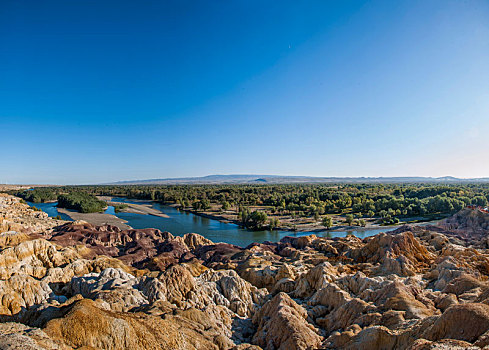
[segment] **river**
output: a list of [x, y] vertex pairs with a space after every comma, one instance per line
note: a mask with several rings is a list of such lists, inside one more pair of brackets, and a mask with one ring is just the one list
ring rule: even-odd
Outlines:
[[27, 204], [32, 207], [35, 207], [42, 210], [43, 211], [49, 215], [47, 216], [53, 217], [60, 216], [62, 220], [66, 220], [71, 221], [73, 220], [67, 215], [63, 213], [59, 213], [57, 209], [57, 202], [42, 203], [38, 203], [28, 202], [27, 200]]
[[[254, 242], [277, 241], [286, 236], [302, 236], [312, 234], [319, 236], [332, 237], [342, 237], [351, 234], [362, 238], [374, 235], [381, 232], [392, 230], [392, 228], [382, 228], [341, 231], [303, 232], [273, 230], [253, 231], [242, 228], [237, 225], [230, 223], [224, 223], [217, 220], [206, 218], [190, 213], [177, 210], [176, 208], [158, 203], [144, 202], [145, 203], [151, 203], [152, 207], [168, 215], [168, 218], [156, 216], [122, 212], [116, 213], [113, 206], [109, 206], [105, 213], [114, 215], [122, 219], [126, 220], [128, 225], [136, 229], [147, 228], [155, 228], [181, 236], [189, 232], [197, 233], [215, 242], [224, 242], [233, 244], [244, 247]], [[57, 203], [27, 203], [34, 206], [46, 212], [49, 216], [53, 217], [59, 215], [65, 220], [70, 220], [67, 215], [58, 213], [56, 206]], [[123, 198], [113, 198], [112, 200], [116, 202], [125, 202], [141, 204], [141, 201], [133, 201]]]

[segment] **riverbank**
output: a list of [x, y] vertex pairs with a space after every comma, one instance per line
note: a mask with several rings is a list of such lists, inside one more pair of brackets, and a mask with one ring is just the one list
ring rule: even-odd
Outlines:
[[127, 208], [121, 209], [120, 212], [131, 213], [145, 215], [150, 215], [167, 218], [170, 217], [160, 211], [153, 208], [151, 204], [144, 203], [138, 204], [126, 202], [118, 202], [113, 200], [114, 197], [106, 196], [97, 196], [98, 199], [105, 201], [108, 205], [112, 206], [116, 206], [122, 204], [127, 205]]
[[127, 225], [127, 221], [117, 217], [117, 216], [111, 214], [101, 213], [80, 213], [76, 211], [63, 208], [58, 208], [57, 211], [68, 216], [72, 219], [76, 221], [77, 220], [82, 220], [90, 223], [96, 225], [111, 225], [116, 226], [123, 230], [132, 228], [131, 226]]
[[[173, 205], [165, 205], [158, 202], [139, 201], [135, 204], [152, 205], [153, 208], [168, 216], [168, 218], [159, 216], [126, 212], [115, 212], [111, 205], [104, 213], [86, 214], [63, 209], [58, 212], [55, 203], [43, 203], [42, 210], [54, 217], [58, 215], [64, 216], [68, 220], [83, 220], [97, 225], [108, 224], [115, 225], [123, 229], [129, 226], [134, 229], [156, 228], [162, 231], [170, 232], [178, 236], [182, 236], [188, 233], [198, 233], [211, 241], [229, 243], [243, 248], [255, 242], [262, 243], [267, 241], [276, 242], [287, 236], [297, 237], [312, 234], [325, 237], [343, 237], [350, 234], [363, 238], [394, 229], [394, 227], [386, 227], [370, 229], [366, 228], [362, 229], [343, 227], [344, 231], [327, 230], [323, 227], [319, 230], [312, 231], [270, 230], [255, 231], [244, 228], [233, 223], [228, 223], [199, 215], [195, 215], [190, 212], [179, 210]], [[124, 198], [114, 197], [112, 202], [117, 203], [135, 202]], [[116, 220], [114, 216], [120, 219]]]
[[[304, 220], [293, 219], [289, 217], [286, 216], [282, 217], [278, 217], [282, 224], [276, 227], [275, 230], [280, 231], [288, 231], [300, 233], [317, 233], [338, 232], [359, 231], [380, 230], [384, 229], [388, 231], [396, 229], [406, 224], [409, 224], [415, 226], [420, 225], [433, 224], [439, 221], [440, 219], [424, 221], [420, 220], [413, 222], [400, 222], [394, 225], [381, 225], [377, 223], [367, 221], [366, 226], [361, 226], [335, 225], [328, 229], [323, 226], [321, 222], [304, 222]], [[204, 211], [196, 211], [190, 208], [181, 208], [177, 205], [169, 205], [179, 210], [206, 218], [219, 221], [219, 222], [233, 224], [240, 226], [243, 226], [240, 220], [235, 219], [236, 215], [235, 213], [226, 212]], [[340, 221], [339, 217], [334, 217], [335, 220]]]
[[[291, 217], [287, 215], [271, 215], [270, 218], [279, 218], [280, 225], [272, 231], [267, 230], [251, 231], [243, 227], [234, 210], [221, 211], [214, 207], [206, 211], [196, 211], [191, 207], [183, 208], [175, 204], [163, 204], [159, 202], [110, 196], [98, 196], [97, 198], [106, 202], [110, 206], [124, 205], [128, 206], [116, 213], [112, 209], [103, 214], [88, 216], [84, 214], [76, 213], [72, 216], [96, 224], [103, 222], [111, 223], [120, 227], [128, 227], [139, 228], [154, 227], [166, 231], [183, 234], [190, 232], [199, 232], [213, 235], [212, 239], [217, 240], [224, 239], [215, 234], [222, 232], [223, 227], [215, 226], [211, 229], [212, 224], [199, 221], [188, 222], [185, 215], [194, 215], [203, 219], [211, 220], [222, 225], [232, 225], [223, 230], [227, 231], [240, 231], [239, 235], [252, 235], [256, 241], [260, 233], [265, 235], [270, 239], [276, 240], [285, 233], [292, 235], [316, 234], [322, 236], [333, 236], [353, 234], [363, 237], [380, 232], [395, 230], [407, 222], [400, 222], [399, 224], [386, 226], [378, 224], [374, 218], [367, 219], [364, 226], [345, 225], [344, 217], [337, 215], [332, 215], [334, 226], [328, 229], [322, 225], [321, 221], [316, 221], [311, 218], [297, 217]], [[413, 225], [424, 225], [438, 221], [431, 221], [419, 222], [408, 222]], [[171, 219], [160, 221], [154, 219], [158, 218]], [[173, 208], [170, 212], [163, 208]], [[181, 212], [184, 216], [174, 215]], [[229, 241], [235, 241], [230, 236]], [[260, 210], [253, 207], [249, 209]], [[408, 218], [412, 220], [421, 218]]]

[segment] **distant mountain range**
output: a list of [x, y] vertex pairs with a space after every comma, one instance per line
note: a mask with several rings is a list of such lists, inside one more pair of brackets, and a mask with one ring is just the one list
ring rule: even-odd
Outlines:
[[139, 180], [121, 181], [108, 184], [117, 185], [166, 185], [189, 184], [289, 184], [312, 183], [456, 183], [479, 182], [489, 182], [489, 177], [483, 178], [458, 178], [450, 176], [440, 177], [344, 177], [321, 177], [299, 176], [260, 175], [259, 175], [210, 175], [201, 177], [170, 178]]

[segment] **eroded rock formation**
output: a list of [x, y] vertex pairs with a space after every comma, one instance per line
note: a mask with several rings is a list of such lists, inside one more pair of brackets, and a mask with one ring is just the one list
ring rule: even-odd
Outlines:
[[489, 347], [489, 253], [486, 246], [487, 238], [481, 230], [463, 230], [476, 222], [470, 218], [451, 218], [438, 227], [403, 227], [395, 231], [361, 239], [356, 237], [326, 238], [314, 236], [287, 237], [276, 243], [253, 244], [245, 248], [223, 243], [214, 243], [195, 233], [179, 237], [155, 229], [123, 230], [110, 226], [96, 226], [82, 222], [68, 223], [52, 220], [41, 213], [33, 211], [15, 197], [0, 195], [0, 349], [238, 349], [477, 349]]

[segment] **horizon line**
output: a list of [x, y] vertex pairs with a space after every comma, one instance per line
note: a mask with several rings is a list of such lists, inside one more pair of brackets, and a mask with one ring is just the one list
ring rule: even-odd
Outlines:
[[343, 180], [364, 179], [368, 180], [377, 179], [431, 179], [435, 180], [440, 179], [447, 179], [467, 181], [489, 180], [489, 176], [483, 177], [458, 177], [450, 175], [438, 176], [419, 176], [415, 175], [395, 176], [320, 176], [298, 175], [285, 175], [263, 174], [221, 174], [211, 174], [200, 176], [167, 177], [124, 180], [120, 180], [92, 183], [67, 183], [63, 184], [57, 183], [6, 183], [0, 183], [0, 185], [9, 186], [62, 186], [86, 186], [113, 185], [138, 182], [163, 181], [167, 181], [178, 180], [182, 181], [189, 180], [197, 180], [215, 176], [218, 177], [255, 177], [258, 179], [262, 177], [275, 178], [288, 178], [323, 179], [334, 179]]

